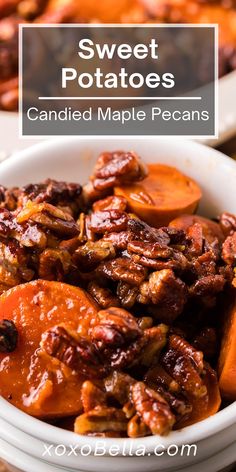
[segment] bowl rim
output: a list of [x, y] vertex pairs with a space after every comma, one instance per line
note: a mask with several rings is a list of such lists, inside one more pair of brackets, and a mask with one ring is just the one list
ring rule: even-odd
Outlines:
[[[134, 450], [138, 448], [141, 444], [145, 445], [147, 453], [152, 452], [158, 443], [167, 448], [172, 445], [193, 444], [226, 429], [236, 423], [236, 401], [227, 407], [202, 421], [192, 425], [177, 431], [173, 431], [166, 437], [156, 435], [133, 439], [129, 438], [101, 438], [107, 450], [115, 443], [120, 448], [120, 455], [125, 450], [129, 450], [131, 442]], [[77, 434], [46, 423], [25, 413], [0, 396], [0, 416], [7, 422], [21, 430], [44, 442], [58, 444], [62, 444], [69, 448], [71, 444], [89, 445], [92, 451], [94, 451], [99, 438], [79, 435]], [[102, 144], [111, 143], [115, 145], [115, 141], [113, 137], [101, 137], [90, 139], [88, 142], [88, 137], [64, 137], [62, 138], [49, 140], [38, 143], [14, 154], [0, 165], [0, 171], [11, 167], [20, 160], [25, 161], [33, 159], [35, 154], [41, 153], [45, 151], [51, 153], [59, 147], [76, 144], [89, 146], [93, 149], [93, 143], [98, 142]], [[199, 158], [203, 158], [206, 152], [213, 157], [218, 160], [218, 164], [225, 165], [229, 168], [236, 170], [236, 162], [222, 153], [205, 145], [188, 140], [176, 139], [174, 144], [178, 147], [182, 146], [187, 150], [194, 149], [199, 152]], [[168, 141], [168, 138], [163, 138], [151, 137], [152, 141], [162, 141], [166, 142], [166, 146], [173, 150], [173, 142]], [[123, 136], [116, 141], [130, 141], [133, 139], [134, 144], [137, 144], [137, 139]], [[148, 141], [149, 137], [141, 139]]]

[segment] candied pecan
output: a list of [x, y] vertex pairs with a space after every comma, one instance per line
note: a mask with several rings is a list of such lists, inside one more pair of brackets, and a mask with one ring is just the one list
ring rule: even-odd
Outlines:
[[90, 282], [87, 289], [90, 294], [95, 300], [101, 308], [105, 309], [114, 306], [112, 307], [120, 306], [119, 301], [115, 295], [114, 296], [112, 292], [109, 288], [103, 287], [97, 283], [92, 281], [93, 282]]
[[52, 179], [48, 179], [43, 182], [38, 184], [28, 184], [22, 188], [21, 200], [30, 200], [39, 203], [47, 202], [55, 206], [67, 206], [74, 205], [78, 200], [82, 192], [82, 188], [80, 184], [57, 181]]
[[43, 351], [44, 351], [49, 355], [56, 358], [63, 363], [72, 369], [89, 377], [99, 377], [105, 374], [105, 370], [99, 362], [98, 352], [94, 346], [85, 339], [78, 336], [77, 334], [73, 335], [63, 326], [56, 326], [43, 333], [40, 345]]
[[106, 406], [107, 403], [106, 394], [104, 391], [95, 385], [90, 381], [86, 380], [82, 385], [81, 390], [81, 399], [83, 407], [85, 413], [88, 412], [98, 406]]
[[104, 235], [103, 237], [103, 241], [106, 241], [111, 243], [115, 249], [120, 250], [118, 249], [122, 250], [126, 249], [128, 241], [130, 236], [128, 232], [126, 231], [122, 231], [118, 233], [116, 232], [112, 232]]
[[168, 226], [169, 227], [163, 227], [162, 230], [163, 231], [169, 236], [171, 245], [178, 245], [185, 246], [186, 242], [187, 242], [186, 238], [186, 234], [184, 230]]
[[4, 353], [8, 353], [12, 352], [16, 349], [18, 337], [18, 332], [15, 325], [13, 321], [5, 319], [4, 319], [0, 321], [0, 352]]
[[180, 393], [181, 389], [180, 385], [173, 379], [163, 367], [159, 362], [157, 365], [151, 367], [147, 372], [144, 377], [144, 380], [152, 389], [156, 390], [157, 386], [161, 385], [164, 389], [175, 394]]
[[146, 340], [141, 329], [140, 329], [136, 320], [130, 313], [123, 309], [115, 307], [111, 307], [106, 310], [101, 310], [98, 314], [98, 318], [99, 322], [90, 330], [90, 335], [93, 342], [99, 352], [100, 356], [104, 359], [104, 363], [114, 368], [123, 368], [133, 364], [138, 355], [145, 344]]
[[94, 174], [91, 176], [91, 180], [93, 183], [95, 189], [101, 189], [121, 184], [128, 183], [141, 180], [147, 176], [147, 168], [137, 155], [133, 152], [116, 151], [114, 152], [106, 152], [101, 154], [98, 159], [94, 170]]
[[128, 437], [133, 438], [144, 437], [151, 434], [151, 432], [149, 428], [144, 422], [138, 414], [136, 414], [130, 419], [127, 427], [127, 431]]
[[127, 201], [124, 197], [112, 195], [104, 199], [94, 202], [92, 207], [93, 211], [94, 212], [108, 210], [118, 210], [122, 212], [126, 210], [127, 205]]
[[114, 281], [120, 281], [124, 282], [133, 286], [139, 286], [145, 279], [147, 274], [147, 270], [143, 267], [141, 265], [137, 264], [128, 258], [124, 257], [121, 257], [105, 262], [100, 265], [97, 270], [98, 274], [101, 274], [110, 279]]
[[111, 307], [106, 310], [102, 310], [98, 312], [98, 318], [99, 322], [96, 326], [91, 329], [91, 335], [94, 341], [98, 342], [99, 347], [110, 345], [113, 347], [120, 346], [135, 340], [142, 335], [142, 332], [138, 325], [137, 320], [127, 311], [121, 308], [115, 307]]
[[27, 222], [21, 225], [18, 224], [14, 215], [14, 214], [5, 208], [0, 208], [0, 235], [5, 238], [15, 238], [22, 246], [29, 247], [37, 246], [41, 248], [45, 247], [47, 242], [47, 238], [43, 231], [38, 228], [36, 224], [31, 225], [27, 223]]
[[221, 214], [219, 223], [223, 232], [226, 237], [232, 234], [232, 233], [236, 231], [236, 215], [226, 212], [225, 212]]
[[17, 215], [16, 219], [17, 223], [21, 224], [27, 221], [33, 221], [46, 228], [64, 237], [72, 237], [79, 233], [79, 228], [72, 216], [56, 207], [48, 203], [36, 203], [28, 200], [24, 207]]
[[119, 300], [122, 307], [127, 309], [132, 308], [136, 301], [139, 289], [124, 282], [119, 282], [117, 288], [117, 295]]
[[117, 232], [126, 230], [128, 217], [126, 213], [119, 210], [106, 210], [102, 211], [99, 211], [91, 214], [90, 225], [90, 230], [95, 233], [99, 234], [103, 234], [108, 232]]
[[79, 269], [83, 272], [88, 272], [96, 268], [103, 261], [115, 257], [115, 251], [112, 244], [102, 240], [100, 240], [95, 242], [89, 241], [85, 244], [77, 249], [74, 254], [73, 259]]
[[71, 267], [71, 257], [68, 251], [56, 249], [51, 249], [47, 248], [40, 254], [39, 259], [39, 263], [38, 274], [40, 278], [48, 280], [54, 280], [63, 281], [64, 277], [69, 271]]
[[236, 265], [236, 230], [232, 235], [228, 236], [224, 242], [222, 248], [222, 257], [224, 261], [228, 264], [233, 266]]
[[172, 270], [168, 269], [165, 269], [151, 274], [148, 281], [142, 283], [140, 287], [140, 293], [137, 299], [139, 303], [146, 304], [152, 303], [155, 307], [155, 310], [151, 313], [157, 317], [157, 318], [166, 322], [171, 322], [182, 312], [187, 299], [187, 290], [185, 284], [178, 278], [174, 274]]
[[126, 404], [129, 400], [131, 384], [132, 386], [135, 382], [135, 381], [132, 377], [127, 374], [115, 370], [113, 373], [104, 380], [105, 388], [108, 396], [110, 396], [115, 399], [122, 405]]
[[144, 382], [136, 382], [131, 388], [132, 396], [132, 400], [134, 404], [136, 411], [140, 415], [142, 420], [151, 431], [153, 435], [154, 434], [164, 435], [169, 433], [173, 426], [175, 422], [175, 417], [171, 411], [169, 406], [162, 396], [153, 390], [145, 386]]
[[171, 248], [169, 248], [170, 252], [168, 259], [161, 258], [159, 259], [155, 259], [148, 257], [144, 255], [133, 254], [132, 259], [139, 264], [152, 270], [158, 271], [166, 269], [174, 270], [179, 272], [183, 272], [189, 269], [189, 263], [185, 255], [178, 251]]
[[160, 353], [167, 341], [168, 326], [161, 324], [151, 328], [145, 329], [144, 334], [147, 340], [146, 345], [143, 347], [140, 358], [138, 359], [138, 363], [141, 363], [142, 365], [149, 366], [158, 361]]
[[140, 241], [130, 241], [127, 246], [127, 250], [131, 253], [140, 254], [147, 257], [151, 259], [157, 259], [159, 258], [164, 259], [169, 258], [172, 254], [173, 250], [169, 247], [161, 244], [157, 242], [151, 243], [144, 242]]
[[181, 389], [177, 382], [172, 379], [162, 366], [158, 365], [149, 369], [144, 378], [145, 381], [149, 387], [161, 394], [161, 395], [167, 402], [170, 406], [172, 410], [177, 417], [179, 419], [188, 414], [193, 410], [191, 405], [181, 392]]
[[192, 262], [191, 270], [194, 276], [194, 277], [199, 278], [210, 275], [215, 275], [216, 273], [216, 256], [213, 251], [207, 251], [198, 257], [193, 259]]
[[167, 351], [162, 357], [161, 361], [164, 367], [171, 376], [176, 380], [183, 390], [193, 397], [201, 397], [207, 395], [207, 390], [200, 375], [199, 370], [196, 366], [195, 362], [192, 361], [192, 354], [190, 358], [184, 347], [182, 350], [175, 350], [175, 346], [170, 346]]
[[133, 152], [116, 151], [114, 152], [106, 152], [101, 154], [98, 158], [93, 173], [90, 178], [90, 182], [83, 187], [83, 194], [84, 200], [86, 203], [105, 197], [111, 193], [114, 186], [141, 180], [147, 175], [147, 169], [138, 156]]
[[169, 347], [174, 350], [179, 352], [185, 355], [192, 360], [196, 367], [199, 373], [202, 373], [203, 371], [204, 366], [203, 361], [203, 353], [200, 351], [198, 351], [190, 344], [184, 339], [180, 336], [179, 336], [175, 334], [169, 337]]
[[216, 355], [217, 351], [217, 337], [215, 329], [210, 327], [205, 327], [195, 336], [192, 342], [193, 346], [200, 351], [202, 351], [206, 359], [211, 359]]
[[75, 421], [74, 431], [78, 434], [87, 435], [97, 435], [97, 433], [112, 432], [117, 432], [121, 434], [126, 433], [127, 429], [127, 420], [125, 415], [123, 411], [119, 409], [112, 407], [101, 406], [97, 406], [92, 410], [77, 417]]
[[208, 275], [197, 280], [189, 289], [190, 296], [197, 297], [202, 304], [209, 306], [213, 306], [216, 300], [215, 296], [219, 293], [223, 291], [226, 281], [222, 275]]
[[170, 242], [170, 238], [168, 235], [167, 229], [163, 228], [157, 229], [150, 226], [144, 222], [136, 218], [130, 218], [127, 223], [127, 227], [130, 234], [130, 240], [136, 240], [144, 242], [156, 242], [162, 245], [168, 245]]

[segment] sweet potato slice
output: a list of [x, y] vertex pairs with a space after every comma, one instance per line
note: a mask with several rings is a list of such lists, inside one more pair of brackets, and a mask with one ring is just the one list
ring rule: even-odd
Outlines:
[[231, 302], [225, 314], [225, 320], [219, 360], [219, 377], [220, 375], [219, 383], [221, 392], [224, 399], [232, 401], [236, 401], [236, 295], [235, 291], [231, 295]]
[[207, 218], [198, 215], [194, 215], [184, 214], [170, 222], [169, 226], [177, 229], [181, 229], [186, 230], [195, 223], [199, 223], [202, 227], [205, 238], [210, 242], [214, 241], [217, 238], [221, 243], [225, 239], [222, 231], [219, 224]]
[[77, 414], [81, 411], [80, 387], [84, 379], [81, 375], [76, 374], [57, 360], [50, 357], [40, 351], [39, 347], [42, 333], [49, 328], [60, 323], [65, 323], [70, 329], [79, 331], [84, 337], [88, 332], [88, 328], [96, 317], [97, 307], [88, 294], [81, 289], [63, 283], [38, 280], [14, 287], [0, 296], [0, 319], [13, 320], [18, 331], [18, 343], [16, 348], [13, 352], [4, 354], [0, 352], [0, 394], [17, 407], [34, 416], [41, 418], [51, 418], [67, 416]]
[[162, 164], [148, 164], [149, 176], [141, 182], [123, 186], [115, 187], [115, 194], [124, 196], [128, 202], [129, 209], [149, 224], [155, 227], [167, 225], [175, 218], [185, 213], [192, 214], [196, 209], [201, 196], [201, 190], [195, 181], [183, 174], [175, 168]]

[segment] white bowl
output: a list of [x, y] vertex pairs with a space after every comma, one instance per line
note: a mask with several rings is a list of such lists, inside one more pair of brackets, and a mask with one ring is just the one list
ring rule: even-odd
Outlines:
[[[153, 436], [135, 440], [125, 439], [95, 438], [80, 436], [44, 423], [29, 416], [14, 407], [4, 399], [0, 398], [0, 455], [13, 466], [25, 472], [54, 472], [65, 471], [116, 472], [171, 471], [182, 470], [186, 472], [211, 471], [216, 472], [236, 461], [236, 402], [213, 416], [197, 424], [172, 433], [167, 437]], [[217, 151], [195, 143], [172, 140], [149, 138], [140, 140], [125, 138], [110, 139], [106, 138], [90, 140], [88, 139], [71, 138], [45, 142], [23, 151], [0, 165], [0, 183], [4, 185], [20, 185], [41, 180], [47, 177], [80, 182], [86, 181], [97, 155], [102, 151], [118, 149], [135, 150], [148, 162], [161, 162], [176, 166], [199, 182], [203, 191], [203, 199], [200, 205], [199, 212], [204, 215], [215, 216], [224, 210], [236, 212], [236, 163]], [[93, 452], [98, 442], [103, 442], [106, 454], [102, 456], [96, 456], [92, 453], [87, 456], [70, 454], [70, 445], [81, 447], [87, 445]], [[197, 444], [197, 455], [183, 453], [181, 445]], [[175, 453], [171, 456], [166, 452], [158, 457], [153, 453], [157, 445], [163, 447], [163, 451], [168, 449], [173, 454], [174, 450], [170, 445], [176, 445]], [[113, 457], [108, 453], [112, 445], [118, 446], [119, 456]], [[145, 457], [137, 457], [134, 452], [140, 449], [140, 445], [144, 446], [146, 453]], [[44, 454], [48, 445], [52, 445], [49, 454]], [[66, 452], [61, 456], [62, 448], [63, 444]], [[128, 455], [131, 447], [133, 456]]]

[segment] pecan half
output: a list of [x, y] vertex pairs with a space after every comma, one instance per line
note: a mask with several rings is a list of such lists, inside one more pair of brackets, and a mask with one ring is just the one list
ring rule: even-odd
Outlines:
[[127, 367], [132, 364], [146, 342], [141, 329], [140, 329], [136, 320], [130, 313], [123, 309], [114, 307], [111, 307], [106, 310], [98, 311], [98, 322], [90, 331], [90, 335], [93, 342], [104, 360], [104, 362], [114, 368], [122, 368]]
[[130, 390], [131, 386], [135, 383], [135, 380], [129, 375], [115, 370], [113, 373], [104, 380], [105, 388], [108, 396], [114, 398], [122, 405], [126, 404], [129, 400], [130, 394]]
[[114, 307], [111, 307], [106, 310], [102, 310], [98, 312], [98, 316], [99, 324], [92, 328], [90, 333], [92, 338], [98, 345], [100, 350], [104, 344], [104, 347], [110, 345], [115, 348], [115, 347], [125, 345], [125, 344], [135, 340], [142, 335], [142, 331], [140, 329], [136, 320], [130, 313], [123, 309]]
[[202, 367], [201, 354], [197, 352], [194, 348], [188, 345], [185, 341], [181, 341], [179, 337], [175, 335], [170, 337], [170, 344], [168, 350], [163, 356], [161, 360], [164, 367], [174, 380], [176, 380], [183, 390], [187, 392], [191, 396], [200, 398], [198, 397], [207, 396], [207, 390], [200, 375], [200, 370]]
[[115, 257], [115, 251], [113, 246], [111, 243], [101, 240], [93, 242], [89, 241], [83, 245], [78, 248], [74, 253], [73, 260], [81, 272], [88, 272], [94, 269], [103, 261]]
[[123, 308], [128, 309], [132, 308], [136, 301], [139, 291], [138, 287], [135, 287], [124, 282], [119, 282], [117, 288], [117, 295], [120, 302]]
[[190, 358], [195, 365], [199, 373], [203, 372], [204, 365], [203, 360], [203, 354], [201, 351], [197, 351], [194, 347], [181, 337], [175, 334], [176, 335], [171, 335], [169, 338], [169, 344], [170, 348], [179, 352], [185, 355], [186, 355], [186, 357]]
[[151, 434], [151, 432], [149, 428], [144, 422], [138, 414], [136, 414], [130, 419], [127, 427], [127, 431], [128, 437], [133, 438], [144, 437]]
[[110, 187], [114, 187], [116, 185], [142, 180], [143, 178], [147, 176], [147, 168], [137, 155], [133, 152], [116, 151], [114, 152], [106, 152], [101, 154], [98, 159], [95, 167], [93, 176], [91, 176], [91, 180], [93, 183], [95, 189], [101, 189]]
[[226, 282], [225, 278], [221, 275], [210, 275], [203, 277], [196, 281], [189, 289], [190, 295], [197, 298], [201, 304], [205, 304], [207, 306], [214, 306], [216, 301], [216, 295], [223, 291]]
[[153, 435], [154, 434], [165, 435], [169, 433], [173, 426], [175, 422], [175, 417], [171, 411], [169, 406], [162, 396], [153, 390], [145, 386], [144, 382], [136, 382], [131, 388], [132, 396], [132, 400], [134, 405], [137, 412], [141, 417], [142, 420], [151, 431]]
[[177, 382], [166, 372], [160, 364], [149, 369], [144, 378], [145, 382], [152, 389], [158, 392], [167, 402], [176, 416], [178, 420], [188, 414], [193, 410], [191, 405], [181, 392], [181, 388]]
[[127, 225], [130, 236], [130, 240], [136, 240], [144, 242], [156, 242], [162, 245], [168, 245], [170, 242], [170, 238], [168, 234], [167, 228], [163, 228], [157, 229], [150, 226], [146, 223], [136, 218], [130, 218]]
[[112, 195], [104, 199], [94, 202], [92, 208], [94, 213], [95, 212], [107, 210], [118, 210], [122, 212], [126, 210], [127, 205], [127, 201], [124, 197]]
[[38, 204], [29, 200], [28, 200], [24, 207], [18, 214], [16, 218], [17, 223], [21, 224], [27, 221], [32, 221], [56, 233], [65, 237], [72, 237], [79, 233], [79, 228], [74, 219], [68, 212], [63, 211], [55, 206], [48, 203], [42, 203]]
[[122, 410], [111, 407], [102, 406], [98, 406], [92, 410], [77, 417], [75, 421], [74, 430], [77, 434], [88, 435], [96, 435], [100, 433], [115, 432], [119, 433], [121, 435], [127, 432], [127, 420], [125, 415]]
[[94, 282], [90, 282], [88, 286], [88, 291], [102, 309], [105, 309], [113, 306], [114, 307], [118, 307], [120, 304], [118, 298], [114, 295], [113, 294], [111, 290], [105, 287], [99, 285], [98, 283]]
[[97, 270], [99, 275], [101, 274], [108, 278], [112, 279], [114, 281], [121, 281], [133, 286], [139, 286], [144, 280], [147, 274], [147, 270], [143, 267], [141, 265], [137, 264], [128, 258], [124, 257], [121, 257], [105, 262], [99, 266]]
[[145, 304], [152, 303], [155, 307], [155, 311], [152, 311], [152, 314], [159, 319], [170, 324], [182, 311], [187, 300], [187, 288], [183, 281], [175, 276], [172, 270], [168, 269], [164, 269], [157, 272], [153, 272], [149, 277], [148, 281], [143, 282], [140, 287], [140, 293], [137, 299], [140, 303]]
[[76, 334], [74, 337], [64, 326], [56, 326], [43, 333], [40, 345], [43, 351], [44, 351], [49, 355], [56, 358], [70, 368], [87, 376], [96, 378], [105, 375], [105, 368], [100, 363], [98, 353], [93, 345], [86, 340], [80, 337]]
[[95, 233], [99, 234], [103, 234], [108, 232], [117, 232], [126, 230], [128, 217], [126, 213], [119, 210], [113, 210], [109, 210], [99, 211], [91, 214], [90, 226], [90, 230]]
[[79, 202], [80, 202], [79, 198], [81, 194], [82, 190], [81, 185], [74, 183], [70, 183], [48, 179], [46, 181], [38, 184], [29, 184], [23, 187], [22, 192], [20, 196], [22, 202], [29, 200], [39, 203], [47, 202], [53, 205], [64, 207], [68, 206], [73, 210], [78, 210]]
[[68, 251], [56, 249], [51, 249], [47, 248], [40, 254], [39, 261], [39, 266], [38, 273], [40, 278], [48, 280], [54, 280], [63, 281], [64, 277], [69, 271], [71, 267], [71, 257]]
[[133, 152], [116, 151], [114, 152], [107, 152], [103, 153], [99, 156], [89, 183], [83, 187], [83, 195], [86, 203], [105, 197], [111, 193], [114, 186], [141, 180], [147, 175], [147, 171], [146, 167], [137, 155]]
[[101, 389], [92, 383], [91, 381], [87, 380], [82, 384], [81, 391], [81, 399], [83, 407], [85, 413], [88, 412], [98, 406], [106, 406], [107, 402], [106, 393]]
[[129, 238], [129, 232], [127, 231], [122, 231], [118, 233], [116, 232], [114, 232], [108, 233], [103, 236], [103, 241], [106, 241], [111, 243], [116, 250], [119, 249], [123, 250], [126, 249]]
[[142, 255], [148, 258], [153, 259], [160, 259], [158, 258], [164, 259], [168, 258], [172, 255], [172, 251], [173, 252], [171, 248], [165, 245], [163, 245], [157, 242], [151, 243], [139, 241], [130, 241], [127, 246], [127, 248], [128, 252]]
[[7, 353], [13, 352], [16, 349], [18, 337], [18, 332], [15, 325], [13, 321], [4, 319], [0, 321], [0, 352]]

